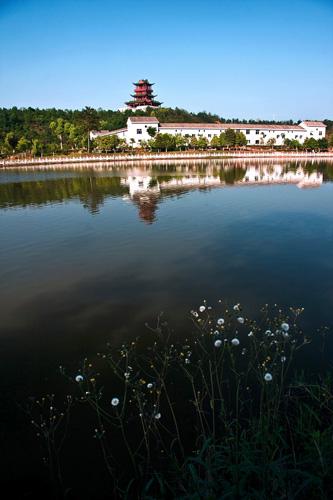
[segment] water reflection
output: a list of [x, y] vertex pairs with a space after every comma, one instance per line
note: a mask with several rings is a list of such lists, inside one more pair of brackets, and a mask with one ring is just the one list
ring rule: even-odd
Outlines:
[[321, 186], [323, 182], [333, 180], [333, 165], [327, 162], [313, 161], [280, 162], [268, 161], [263, 164], [252, 160], [250, 161], [220, 161], [184, 162], [156, 164], [110, 165], [99, 165], [74, 168], [66, 166], [55, 169], [49, 166], [33, 170], [23, 169], [2, 171], [0, 177], [0, 208], [37, 206], [76, 199], [92, 214], [97, 214], [108, 197], [121, 197], [125, 200], [130, 200], [137, 206], [139, 218], [146, 223], [151, 224], [156, 220], [156, 214], [160, 200], [172, 196], [181, 196], [189, 190], [197, 189], [204, 190], [231, 186], [285, 184], [293, 184], [300, 188], [313, 188]]

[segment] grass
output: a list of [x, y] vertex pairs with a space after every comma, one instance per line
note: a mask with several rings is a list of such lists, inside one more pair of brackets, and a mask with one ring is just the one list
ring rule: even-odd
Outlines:
[[45, 463], [48, 467], [56, 498], [64, 498], [70, 490], [70, 474], [64, 481], [62, 462], [72, 425], [79, 425], [87, 441], [93, 439], [98, 442], [100, 451], [95, 460], [107, 470], [109, 492], [114, 498], [245, 499], [264, 499], [331, 498], [333, 494], [333, 396], [331, 379], [319, 374], [316, 380], [309, 381], [304, 373], [295, 371], [300, 351], [309, 348], [311, 340], [298, 326], [301, 309], [289, 309], [288, 314], [277, 308], [272, 312], [265, 306], [258, 321], [244, 317], [240, 305], [229, 307], [220, 304], [213, 310], [204, 301], [198, 310], [190, 312], [191, 334], [181, 342], [161, 315], [154, 327], [147, 325], [147, 337], [136, 339], [118, 349], [108, 346], [92, 360], [85, 359], [79, 371], [70, 375], [61, 367], [62, 375], [67, 379], [70, 390], [61, 409], [55, 408], [55, 396], [47, 396], [34, 402], [28, 410], [36, 436], [43, 446]]

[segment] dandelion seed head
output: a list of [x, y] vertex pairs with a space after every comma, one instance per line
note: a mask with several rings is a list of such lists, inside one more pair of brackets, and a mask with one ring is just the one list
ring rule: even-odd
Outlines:
[[231, 344], [234, 346], [238, 346], [240, 343], [240, 342], [238, 338], [234, 338], [231, 340]]
[[289, 324], [285, 322], [284, 321], [281, 325], [281, 329], [285, 332], [288, 332], [289, 330]]
[[240, 304], [236, 304], [233, 306], [233, 310], [235, 311], [239, 311], [240, 309]]
[[199, 311], [201, 312], [204, 312], [206, 308], [204, 305], [202, 305], [199, 307]]
[[245, 321], [243, 317], [238, 317], [237, 320], [240, 324], [244, 324]]
[[75, 377], [75, 381], [78, 383], [82, 382], [84, 379], [82, 375], [78, 375]]
[[221, 347], [222, 343], [222, 342], [221, 340], [217, 340], [214, 342], [214, 346], [217, 348]]
[[148, 389], [150, 389], [154, 386], [153, 385], [152, 383], [148, 383], [147, 386]]
[[281, 362], [284, 363], [285, 363], [287, 358], [285, 357], [287, 356], [281, 356]]
[[271, 373], [267, 372], [266, 374], [265, 372], [264, 379], [267, 383], [268, 382], [272, 381], [273, 377], [272, 377]]
[[217, 320], [217, 324], [221, 326], [221, 324], [222, 326], [225, 322], [224, 318], [220, 318]]
[[156, 413], [154, 417], [157, 421], [158, 420], [161, 418], [161, 413]]
[[115, 398], [112, 398], [111, 403], [111, 405], [115, 407], [118, 406], [120, 401], [119, 400], [117, 397], [113, 397]]

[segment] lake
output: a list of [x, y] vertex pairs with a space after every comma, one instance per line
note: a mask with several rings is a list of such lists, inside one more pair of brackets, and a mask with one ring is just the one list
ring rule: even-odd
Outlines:
[[[18, 439], [22, 420], [16, 403], [31, 395], [56, 390], [58, 365], [78, 366], [83, 357], [94, 353], [108, 342], [117, 345], [140, 334], [149, 335], [144, 323], [153, 323], [162, 310], [181, 338], [186, 333], [188, 313], [205, 299], [211, 304], [221, 298], [232, 304], [240, 302], [248, 315], [255, 314], [264, 303], [305, 308], [304, 325], [312, 331], [323, 325], [332, 326], [333, 294], [333, 162], [280, 162], [276, 160], [220, 161], [113, 164], [103, 164], [4, 170], [0, 171], [0, 229], [1, 389], [3, 427]], [[23, 464], [26, 459], [26, 451], [15, 444], [16, 457], [6, 462], [7, 474], [15, 476], [13, 470], [19, 456]], [[315, 368], [319, 361], [315, 354], [308, 361]], [[332, 354], [333, 343], [328, 339], [327, 354]]]

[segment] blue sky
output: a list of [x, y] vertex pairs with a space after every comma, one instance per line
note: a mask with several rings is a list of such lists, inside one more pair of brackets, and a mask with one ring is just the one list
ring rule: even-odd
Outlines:
[[212, 0], [208, 2], [193, 0], [174, 1], [128, 0], [0, 0], [0, 106], [79, 108], [89, 106], [116, 109], [122, 105], [132, 91], [132, 82], [140, 78], [148, 78], [155, 82], [155, 91], [166, 106], [178, 106], [193, 111], [207, 110], [226, 117], [274, 119], [333, 118], [333, 0]]

